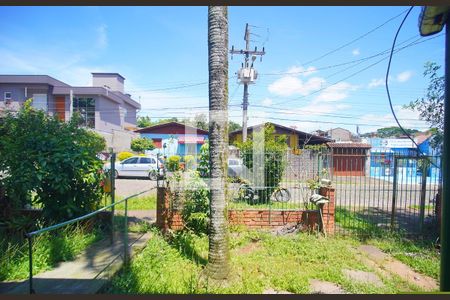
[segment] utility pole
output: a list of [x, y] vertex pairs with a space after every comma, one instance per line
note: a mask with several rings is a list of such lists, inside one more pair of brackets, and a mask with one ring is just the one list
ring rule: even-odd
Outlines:
[[[244, 55], [244, 62], [242, 65], [241, 69], [237, 72], [238, 76], [238, 80], [244, 85], [243, 104], [242, 103], [243, 109], [242, 134], [243, 143], [247, 140], [247, 120], [248, 98], [248, 85], [254, 83], [257, 78], [257, 71], [253, 67], [253, 63], [255, 60], [257, 55], [259, 55], [262, 62], [262, 55], [266, 54], [263, 47], [262, 51], [258, 51], [256, 46], [254, 50], [250, 50], [250, 34], [249, 23], [246, 24], [244, 39], [246, 41], [246, 45], [245, 50], [234, 50], [234, 45], [230, 51], [231, 54], [240, 54]], [[249, 66], [250, 57], [250, 55], [252, 62]]]

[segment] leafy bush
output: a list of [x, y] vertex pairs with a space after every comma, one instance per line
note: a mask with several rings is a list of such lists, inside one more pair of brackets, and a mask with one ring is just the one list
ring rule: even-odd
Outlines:
[[209, 177], [210, 172], [209, 159], [209, 144], [210, 143], [206, 142], [201, 146], [200, 152], [200, 156], [199, 163], [197, 170], [198, 170], [201, 177], [206, 178], [204, 177]]
[[[255, 165], [257, 167], [264, 165], [264, 169], [261, 171], [265, 178], [251, 178], [255, 181], [264, 179], [265, 182], [261, 183], [252, 182], [252, 184], [260, 185], [264, 184], [265, 188], [256, 190], [260, 202], [266, 202], [270, 200], [270, 197], [281, 181], [286, 165], [285, 152], [287, 149], [286, 136], [284, 135], [275, 138], [274, 132], [275, 132], [274, 126], [267, 122], [264, 127], [264, 138], [256, 140], [250, 139], [243, 143], [238, 143], [238, 147], [240, 148], [240, 154], [244, 164], [249, 170], [253, 169], [254, 162], [254, 158], [258, 159]], [[261, 153], [259, 153], [259, 149], [261, 149]], [[257, 153], [254, 152], [256, 148]]]
[[[33, 244], [33, 275], [52, 268], [62, 261], [68, 261], [72, 260], [80, 253], [90, 245], [103, 237], [103, 233], [96, 227], [93, 231], [88, 229], [82, 225], [70, 225], [54, 231], [44, 233], [35, 237]], [[18, 280], [25, 279], [29, 276], [28, 245], [27, 241], [12, 241], [0, 240], [0, 281], [9, 280]]]
[[62, 122], [57, 117], [49, 116], [43, 111], [32, 108], [28, 100], [17, 113], [10, 112], [6, 113], [0, 126], [1, 137], [0, 144], [0, 171], [7, 175], [2, 179], [4, 187], [14, 209], [22, 208], [26, 205], [35, 204], [42, 207], [44, 219], [48, 222], [55, 222], [75, 217], [97, 209], [103, 195], [103, 191], [100, 184], [104, 176], [102, 171], [103, 163], [96, 155], [105, 149], [105, 141], [100, 135], [88, 129], [78, 126], [83, 123], [80, 114], [75, 114], [69, 122]]
[[209, 214], [209, 200], [210, 192], [205, 182], [199, 177], [198, 172], [189, 171], [188, 174], [187, 180], [184, 191], [184, 203], [182, 211], [182, 216], [185, 226], [192, 230], [198, 234], [208, 232]]
[[181, 160], [180, 156], [176, 155], [173, 155], [168, 158], [166, 163], [167, 167], [168, 170], [173, 172], [179, 170], [180, 168], [180, 160]]
[[195, 169], [195, 166], [196, 162], [194, 156], [190, 155], [185, 155], [187, 156], [184, 156], [183, 160], [185, 164], [185, 168], [190, 170]]
[[143, 152], [146, 150], [151, 150], [155, 149], [155, 147], [152, 140], [148, 138], [143, 137], [141, 138], [137, 138], [132, 140], [131, 143], [131, 149], [134, 151], [139, 152]]
[[117, 156], [118, 160], [121, 161], [122, 161], [133, 156], [134, 156], [134, 154], [130, 152], [126, 152], [126, 151], [124, 152], [120, 152]]

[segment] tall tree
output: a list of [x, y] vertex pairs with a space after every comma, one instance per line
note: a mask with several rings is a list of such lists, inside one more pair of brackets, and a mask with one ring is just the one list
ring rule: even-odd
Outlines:
[[208, 258], [207, 273], [210, 278], [218, 280], [226, 279], [229, 272], [229, 264], [228, 229], [226, 211], [226, 184], [228, 137], [228, 112], [227, 108], [228, 104], [228, 12], [226, 6], [210, 6], [208, 9], [208, 56], [209, 78], [209, 133], [211, 190], [210, 213], [209, 252]]
[[148, 127], [152, 125], [152, 124], [151, 120], [149, 116], [139, 116], [137, 119], [137, 127], [142, 128]]
[[409, 103], [406, 107], [418, 111], [421, 119], [426, 121], [431, 126], [431, 130], [434, 134], [434, 137], [432, 141], [435, 148], [442, 147], [444, 122], [444, 110], [445, 88], [445, 75], [438, 75], [438, 71], [442, 67], [433, 62], [427, 62], [425, 65], [424, 77], [428, 77], [429, 81], [426, 94], [425, 96]]
[[228, 125], [229, 132], [232, 132], [237, 130], [241, 130], [242, 128], [242, 126], [238, 123], [234, 122], [230, 120], [229, 123], [229, 127]]
[[208, 121], [206, 115], [203, 113], [199, 113], [201, 114], [196, 114], [194, 118], [194, 126], [201, 129], [206, 130], [208, 130]]

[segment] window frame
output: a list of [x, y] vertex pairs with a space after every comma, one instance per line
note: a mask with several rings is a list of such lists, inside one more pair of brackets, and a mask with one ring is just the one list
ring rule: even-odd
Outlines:
[[73, 109], [73, 111], [78, 113], [82, 116], [83, 120], [83, 126], [91, 128], [95, 128], [96, 124], [96, 114], [95, 116], [96, 108], [96, 99], [93, 97], [86, 97], [82, 96], [84, 97], [73, 97], [72, 105]]
[[[5, 91], [4, 94], [3, 100], [6, 102], [11, 101], [12, 101], [12, 92], [8, 91]], [[10, 94], [10, 96], [8, 99], [6, 95], [6, 94]]]
[[[136, 164], [138, 163], [138, 159], [140, 158], [136, 157], [132, 157], [130, 158], [129, 158], [123, 161], [122, 164]], [[128, 162], [132, 160], [135, 159], [135, 162]]]

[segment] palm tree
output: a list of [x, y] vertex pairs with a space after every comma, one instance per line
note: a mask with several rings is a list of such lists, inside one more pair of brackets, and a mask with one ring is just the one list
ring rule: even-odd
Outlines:
[[209, 252], [208, 258], [207, 273], [210, 278], [218, 280], [225, 279], [229, 272], [228, 228], [227, 224], [226, 207], [226, 182], [225, 178], [227, 169], [228, 129], [228, 113], [227, 109], [228, 101], [228, 24], [227, 7], [215, 6], [208, 7], [208, 43], [209, 59], [208, 63], [209, 69], [209, 133], [211, 192], [210, 211]]

